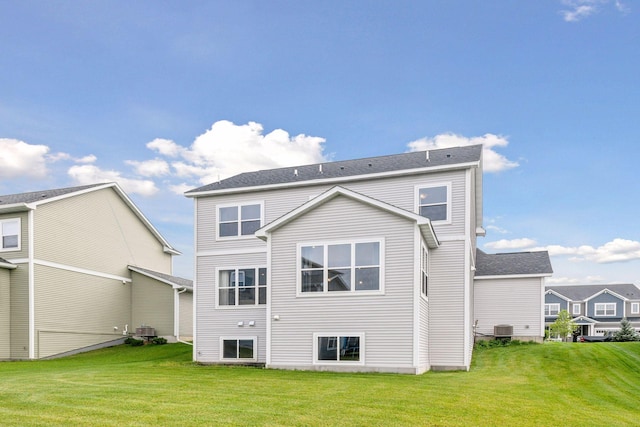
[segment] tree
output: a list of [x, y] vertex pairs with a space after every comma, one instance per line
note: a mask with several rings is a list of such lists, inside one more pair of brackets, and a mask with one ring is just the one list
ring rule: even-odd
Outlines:
[[578, 327], [573, 320], [571, 316], [567, 310], [561, 310], [558, 314], [556, 321], [550, 325], [550, 329], [551, 333], [561, 337], [563, 341], [567, 341], [568, 339]]
[[640, 341], [640, 335], [635, 330], [629, 321], [624, 317], [621, 322], [621, 329], [615, 332], [613, 337], [614, 341], [624, 342], [625, 341]]

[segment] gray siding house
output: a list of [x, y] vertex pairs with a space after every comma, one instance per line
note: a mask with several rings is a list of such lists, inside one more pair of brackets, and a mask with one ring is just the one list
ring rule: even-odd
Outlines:
[[620, 330], [620, 323], [623, 318], [627, 318], [636, 330], [640, 332], [640, 290], [635, 284], [609, 284], [602, 285], [550, 286], [546, 288], [544, 312], [546, 326], [551, 325], [557, 318], [558, 313], [562, 310], [567, 310], [579, 327], [577, 335], [600, 336]]
[[[158, 325], [158, 332], [173, 339], [177, 338], [174, 313], [178, 298], [188, 299], [187, 292], [193, 287], [177, 278], [167, 280], [172, 271], [172, 256], [179, 254], [157, 231], [116, 183], [110, 183], [0, 196], [0, 238], [0, 359], [36, 359], [56, 356], [107, 345], [118, 343], [142, 321], [151, 326]], [[184, 332], [191, 336], [189, 324]]]
[[[194, 360], [203, 363], [258, 363], [272, 368], [345, 371], [371, 371], [421, 373], [431, 369], [470, 369], [476, 320], [474, 292], [476, 238], [485, 234], [482, 225], [482, 146], [469, 146], [244, 173], [185, 193], [195, 201], [195, 289]], [[540, 280], [532, 282], [537, 308], [541, 314]], [[534, 329], [542, 336], [540, 315]]]

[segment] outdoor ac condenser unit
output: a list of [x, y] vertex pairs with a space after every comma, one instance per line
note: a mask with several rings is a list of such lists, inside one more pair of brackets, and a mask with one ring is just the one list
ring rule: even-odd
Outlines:
[[513, 326], [511, 325], [495, 325], [494, 328], [494, 335], [497, 339], [498, 338], [512, 337], [513, 333]]

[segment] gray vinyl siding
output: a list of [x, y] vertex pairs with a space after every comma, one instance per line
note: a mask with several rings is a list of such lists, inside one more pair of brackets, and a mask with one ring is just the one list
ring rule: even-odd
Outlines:
[[10, 307], [11, 309], [10, 300], [10, 270], [2, 268], [0, 268], [0, 360], [10, 358]]
[[20, 241], [20, 250], [0, 250], [0, 257], [10, 261], [13, 259], [20, 259], [28, 257], [29, 244], [28, 233], [28, 212], [15, 212], [17, 213], [0, 214], [0, 220], [19, 218], [21, 220]]
[[129, 277], [128, 265], [139, 266], [171, 275], [171, 255], [163, 252], [163, 245], [131, 210], [112, 188], [106, 188], [41, 205], [35, 212], [34, 221], [34, 233], [35, 258], [70, 266]]
[[[562, 298], [561, 298], [554, 294], [550, 293], [545, 293], [545, 304], [553, 304], [557, 303], [560, 304], [560, 310], [566, 310], [570, 313], [570, 306], [568, 301]], [[557, 316], [547, 316], [545, 319], [546, 322], [554, 322]], [[543, 315], [544, 313], [544, 305], [543, 307]]]
[[543, 336], [542, 314], [544, 309], [541, 296], [544, 288], [543, 279], [539, 278], [499, 278], [495, 279], [484, 279], [475, 281], [475, 311], [477, 322], [477, 332], [479, 336], [493, 336], [495, 325], [513, 325], [513, 337], [517, 339], [539, 337]]
[[[196, 357], [197, 361], [205, 363], [217, 363], [221, 362], [219, 347], [220, 343], [220, 337], [257, 337], [257, 358], [259, 363], [266, 363], [266, 305], [216, 308], [216, 268], [257, 267], [267, 265], [266, 252], [261, 253], [235, 254], [216, 256], [197, 256], [196, 285], [197, 340]], [[255, 326], [248, 326], [250, 321], [254, 321]], [[237, 326], [241, 320], [245, 326]]]
[[[197, 231], [197, 252], [255, 247], [266, 248], [266, 244], [258, 239], [237, 239], [216, 241], [216, 227], [217, 205], [238, 204], [254, 201], [264, 201], [264, 215], [265, 225], [299, 206], [309, 201], [310, 197], [314, 197], [326, 191], [335, 185], [321, 185], [269, 190], [198, 198], [196, 223]], [[414, 175], [339, 184], [341, 186], [415, 213], [415, 185], [428, 185], [438, 183], [451, 183], [452, 191], [452, 224], [433, 224], [438, 237], [449, 235], [461, 235], [465, 233], [465, 170]]]
[[28, 284], [29, 280], [28, 263], [18, 264], [17, 268], [11, 271], [10, 300], [10, 328], [11, 340], [10, 357], [13, 359], [27, 359], [29, 356], [29, 303]]
[[[131, 326], [131, 306], [130, 302], [131, 284], [124, 284], [119, 280], [108, 279], [44, 266], [36, 265], [33, 270], [36, 282], [35, 291], [35, 319], [36, 341], [35, 357], [40, 358], [55, 355], [68, 351], [114, 340], [122, 337], [122, 332], [127, 324]], [[114, 332], [114, 326], [119, 329]]]
[[131, 286], [133, 311], [132, 314], [132, 323], [129, 327], [131, 332], [135, 332], [135, 328], [141, 327], [143, 325], [155, 328], [156, 334], [162, 337], [174, 337], [174, 290], [170, 285], [153, 279], [149, 277], [132, 271], [132, 284], [126, 286]]
[[429, 329], [430, 361], [432, 367], [452, 368], [465, 366], [465, 330], [464, 305], [465, 283], [465, 245], [464, 241], [443, 241], [438, 249], [430, 251], [431, 259], [430, 263], [429, 290]]
[[178, 295], [179, 299], [179, 335], [181, 340], [191, 340], [193, 336], [193, 292], [183, 292]]
[[[366, 366], [343, 368], [357, 370], [413, 369], [413, 336], [414, 254], [414, 241], [415, 226], [412, 222], [380, 210], [343, 197], [338, 197], [318, 207], [274, 232], [271, 237], [272, 251], [272, 272], [271, 293], [272, 315], [280, 315], [280, 320], [272, 321], [271, 350], [271, 367], [300, 367], [313, 368], [313, 333], [364, 334], [364, 346], [361, 350]], [[296, 296], [297, 276], [297, 243], [343, 241], [353, 239], [373, 239], [384, 238], [384, 295], [334, 295]]]

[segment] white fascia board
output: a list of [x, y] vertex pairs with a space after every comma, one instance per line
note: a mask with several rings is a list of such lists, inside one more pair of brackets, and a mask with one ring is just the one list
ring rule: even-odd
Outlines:
[[128, 269], [137, 273], [153, 279], [171, 286], [175, 289], [181, 289], [192, 290], [193, 288], [185, 285], [181, 285], [166, 279], [153, 274], [135, 267], [136, 266], [128, 266]]
[[33, 204], [23, 203], [14, 203], [16, 204], [2, 205], [0, 207], [0, 213], [6, 214], [4, 213], [23, 212], [29, 211], [35, 209], [35, 206]]
[[[260, 185], [256, 186], [203, 191], [191, 193], [187, 192], [183, 195], [188, 198], [195, 197], [210, 196], [234, 193], [234, 194], [248, 192], [269, 190], [283, 188], [297, 187], [336, 183], [349, 182], [390, 177], [420, 174], [427, 172], [436, 172], [465, 169], [479, 166], [479, 162], [471, 162], [457, 164], [453, 166], [447, 165], [414, 169], [408, 169], [386, 172], [382, 172], [370, 174], [308, 180], [275, 184]], [[295, 169], [295, 166], [290, 169]]]
[[585, 299], [584, 301], [586, 302], [604, 293], [607, 293], [614, 296], [623, 301], [629, 301], [628, 298], [627, 298], [612, 291], [607, 288], [606, 288], [602, 290]]
[[[547, 289], [546, 291], [545, 289], [545, 294], [553, 294], [562, 299], [563, 299], [568, 302], [572, 302], [573, 301], [569, 298], [563, 295], [552, 289]], [[547, 277], [551, 276], [552, 275], [548, 275]]]
[[[475, 276], [473, 280], [479, 280], [500, 279], [513, 279], [530, 278], [534, 278], [551, 277], [553, 274], [515, 274], [511, 275], [502, 275], [480, 276]], [[555, 292], [553, 293], [557, 295], [568, 301], [570, 300], [561, 295]], [[554, 292], [549, 290], [548, 290], [545, 292]]]

